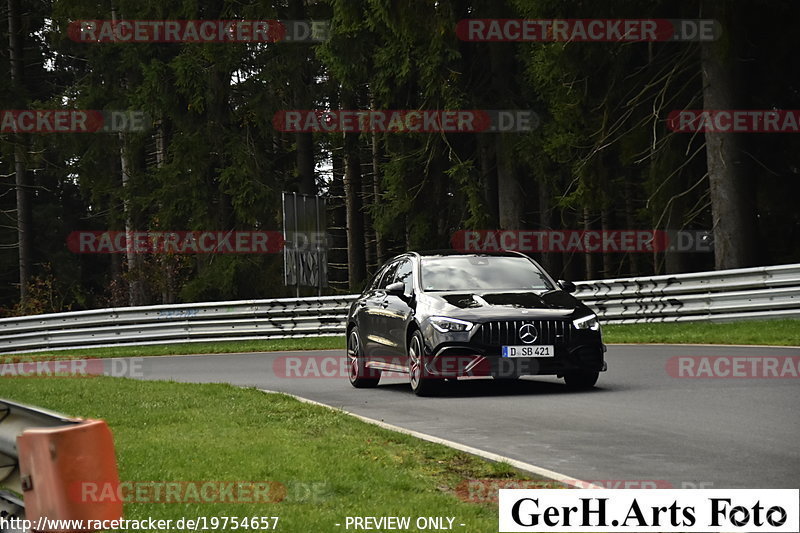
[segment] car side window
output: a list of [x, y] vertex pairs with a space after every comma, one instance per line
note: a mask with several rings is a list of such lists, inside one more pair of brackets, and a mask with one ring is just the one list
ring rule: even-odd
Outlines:
[[412, 263], [409, 259], [401, 261], [394, 275], [394, 278], [392, 282], [400, 282], [404, 283], [404, 294], [411, 294], [413, 291], [413, 279], [412, 274], [413, 272]]
[[374, 274], [365, 292], [373, 291], [377, 289], [382, 275], [384, 270], [380, 270]]
[[396, 272], [400, 262], [393, 262], [386, 268], [384, 272], [378, 285], [378, 289], [384, 289], [390, 284], [394, 282], [395, 271]]

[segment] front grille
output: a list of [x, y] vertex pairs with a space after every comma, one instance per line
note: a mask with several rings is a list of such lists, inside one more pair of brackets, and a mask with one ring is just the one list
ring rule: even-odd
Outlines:
[[560, 320], [519, 320], [515, 321], [493, 321], [480, 324], [478, 330], [472, 340], [485, 346], [524, 345], [519, 336], [519, 329], [524, 324], [533, 324], [538, 332], [538, 336], [533, 345], [559, 345], [568, 343], [570, 338], [571, 325], [568, 321]]

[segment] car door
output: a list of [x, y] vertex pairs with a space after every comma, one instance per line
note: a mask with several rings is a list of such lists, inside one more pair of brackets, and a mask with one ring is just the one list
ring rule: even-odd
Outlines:
[[404, 286], [404, 295], [384, 293], [384, 301], [382, 305], [384, 312], [385, 335], [388, 340], [387, 349], [391, 352], [392, 360], [395, 364], [405, 364], [406, 349], [405, 342], [406, 325], [413, 310], [409, 306], [410, 298], [413, 292], [413, 264], [411, 259], [407, 258], [399, 261], [397, 266], [387, 284], [402, 282]]
[[374, 285], [365, 295], [363, 302], [363, 322], [367, 325], [362, 327], [361, 335], [366, 355], [373, 360], [384, 360], [392, 355], [385, 332], [387, 327], [386, 320], [386, 294], [385, 287], [390, 283], [398, 264], [396, 260], [385, 266], [376, 277]]
[[385, 269], [381, 268], [373, 277], [359, 298], [356, 302], [355, 317], [356, 324], [358, 325], [361, 341], [362, 348], [365, 356], [369, 356], [374, 349], [369, 343], [368, 338], [370, 331], [374, 328], [373, 313], [370, 311], [377, 305], [375, 294]]

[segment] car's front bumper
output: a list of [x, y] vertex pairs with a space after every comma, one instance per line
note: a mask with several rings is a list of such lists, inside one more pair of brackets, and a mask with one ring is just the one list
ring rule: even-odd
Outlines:
[[474, 376], [514, 377], [525, 375], [563, 375], [567, 373], [580, 371], [587, 372], [605, 371], [607, 367], [604, 357], [605, 346], [601, 343], [585, 344], [570, 346], [555, 346], [555, 355], [551, 357], [510, 358], [501, 356], [501, 347], [483, 347], [465, 343], [445, 343], [434, 348], [426, 359], [426, 365], [429, 375], [438, 377], [451, 378]]

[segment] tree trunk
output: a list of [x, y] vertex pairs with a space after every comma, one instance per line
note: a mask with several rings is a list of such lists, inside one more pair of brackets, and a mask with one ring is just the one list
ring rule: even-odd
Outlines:
[[[626, 230], [632, 230], [637, 229], [634, 219], [634, 201], [631, 180], [635, 178], [631, 175], [627, 175], [623, 180], [624, 187], [623, 191], [625, 198], [625, 214]], [[644, 252], [628, 252], [626, 255], [629, 261], [629, 274], [632, 276], [637, 276], [641, 273], [640, 262], [640, 254]]]
[[507, 230], [514, 230], [521, 229], [523, 222], [523, 193], [517, 178], [510, 152], [507, 148], [505, 138], [502, 134], [498, 134], [496, 155], [497, 161], [498, 201], [499, 209], [499, 221], [500, 229]]
[[[173, 304], [177, 302], [176, 284], [177, 282], [175, 275], [179, 261], [177, 257], [165, 254], [160, 254], [158, 261], [159, 261], [163, 279], [161, 299], [161, 304]], [[157, 123], [153, 136], [154, 138], [155, 153], [154, 153], [156, 168], [161, 169], [165, 163], [166, 140], [166, 134], [163, 119]]]
[[[670, 237], [682, 228], [682, 223], [681, 214], [685, 212], [683, 199], [679, 198], [672, 201], [668, 208], [665, 224], [665, 229]], [[664, 274], [670, 274], [679, 273], [687, 271], [685, 265], [685, 254], [677, 250], [672, 250], [668, 248], [664, 253]]]
[[328, 259], [329, 263], [329, 282], [331, 286], [343, 291], [349, 290], [347, 269], [348, 261], [347, 211], [344, 188], [344, 165], [341, 145], [336, 145], [331, 148], [332, 166], [332, 179], [329, 189], [330, 200], [329, 207], [331, 213], [329, 226], [330, 234]]
[[[595, 274], [593, 257], [592, 252], [588, 252], [583, 253], [584, 259], [585, 275], [585, 279], [590, 280], [595, 279]], [[591, 231], [591, 215], [588, 207], [584, 207], [582, 212], [583, 224], [583, 231]]]
[[[549, 184], [543, 179], [539, 179], [537, 184], [539, 207], [539, 231], [553, 231], [553, 220], [552, 197]], [[558, 277], [563, 277], [559, 254], [545, 250], [540, 254], [542, 265], [549, 273]]]
[[[380, 173], [380, 163], [382, 156], [380, 144], [380, 138], [377, 132], [372, 132], [371, 138], [373, 178], [373, 205], [376, 210], [380, 208], [382, 188]], [[387, 260], [384, 239], [380, 231], [376, 227], [374, 228], [375, 240], [376, 259], [378, 265], [381, 265]]]
[[495, 139], [489, 138], [490, 142], [486, 141], [485, 137], [479, 137], [478, 141], [479, 145], [479, 151], [481, 175], [484, 187], [484, 197], [487, 208], [488, 228], [468, 228], [471, 229], [493, 229], [497, 228], [499, 223], [498, 210], [498, 192], [497, 188], [496, 159], [494, 156], [495, 146]]
[[[355, 291], [359, 289], [366, 277], [366, 267], [364, 229], [364, 222], [360, 194], [362, 190], [362, 183], [358, 139], [360, 134], [347, 131], [344, 135], [344, 161], [345, 169], [344, 178], [345, 200], [347, 213], [348, 259], [348, 278], [350, 291]], [[345, 95], [342, 100], [346, 106], [352, 103], [352, 99]]]
[[366, 147], [357, 135], [356, 148], [359, 152], [359, 162], [363, 164], [360, 168], [361, 180], [362, 216], [364, 227], [366, 277], [370, 276], [380, 265], [377, 258], [377, 239], [373, 217], [376, 212], [375, 199], [375, 170], [373, 149], [370, 141], [370, 150], [367, 156]]
[[361, 187], [362, 209], [364, 228], [365, 254], [365, 261], [367, 269], [367, 275], [371, 275], [377, 267], [376, 248], [376, 239], [372, 214], [374, 207], [374, 182], [373, 177], [370, 172], [364, 172], [362, 167], [361, 178]]
[[126, 255], [128, 271], [129, 305], [133, 306], [146, 305], [146, 299], [142, 268], [142, 256], [134, 252], [134, 243], [131, 235], [135, 230], [133, 216], [129, 201], [130, 187], [129, 183], [131, 170], [126, 135], [120, 131], [119, 136], [120, 146], [119, 150], [122, 188], [124, 197], [123, 203], [126, 237]]
[[28, 189], [25, 160], [26, 150], [26, 141], [23, 134], [15, 135], [14, 157], [16, 200], [16, 215], [18, 243], [19, 287], [20, 305], [24, 307], [28, 299], [28, 287], [30, 280], [31, 248], [31, 227]]
[[[608, 279], [613, 277], [613, 259], [611, 253], [607, 250], [602, 250], [602, 279]], [[604, 205], [601, 209], [601, 231], [606, 232], [611, 230], [612, 216], [611, 209]]]
[[[524, 212], [523, 191], [517, 178], [511, 146], [510, 137], [504, 134], [497, 133], [495, 139], [495, 152], [497, 175], [498, 214], [500, 229], [517, 230], [522, 228]], [[497, 43], [489, 43], [489, 49], [492, 78], [492, 92], [496, 102], [501, 106], [509, 105], [514, 99], [514, 88], [508, 84], [514, 79], [516, 67], [513, 54], [508, 53], [508, 49]]]
[[[755, 196], [752, 180], [748, 177], [741, 145], [741, 135], [736, 133], [705, 132], [706, 150], [714, 235], [715, 269], [739, 268], [755, 264], [756, 235]], [[738, 60], [736, 52], [736, 39], [741, 36], [739, 19], [733, 7], [726, 3], [705, 1], [703, 5], [703, 18], [713, 18], [722, 23], [725, 31], [717, 41], [701, 43], [704, 109], [709, 110], [733, 109], [741, 106], [736, 94], [737, 82], [734, 63]]]
[[[291, 61], [295, 72], [293, 83], [292, 103], [295, 109], [309, 110], [315, 107], [313, 98], [315, 82], [313, 67], [313, 51], [307, 46], [301, 44], [294, 47], [291, 51]], [[312, 132], [295, 132], [294, 136], [296, 149], [297, 187], [300, 194], [309, 195], [317, 195], [318, 191], [315, 176], [314, 144]], [[292, 20], [304, 20], [309, 18], [304, 0], [289, 0], [287, 5], [288, 11], [288, 18]]]
[[[16, 204], [16, 218], [18, 246], [19, 283], [20, 305], [24, 306], [27, 302], [30, 277], [31, 251], [31, 230], [30, 213], [27, 178], [25, 165], [27, 140], [23, 134], [15, 134], [14, 139], [14, 161]], [[21, 31], [19, 4], [17, 0], [8, 0], [9, 53], [11, 85], [18, 98], [24, 94], [23, 68], [23, 47]]]

